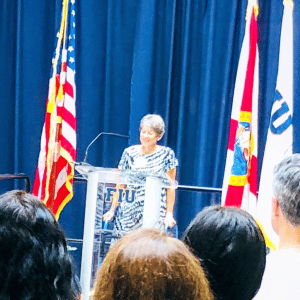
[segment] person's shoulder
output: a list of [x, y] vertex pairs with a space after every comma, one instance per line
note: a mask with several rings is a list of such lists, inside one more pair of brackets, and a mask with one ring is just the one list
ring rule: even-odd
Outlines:
[[162, 146], [164, 150], [164, 151], [168, 157], [172, 159], [177, 161], [176, 156], [174, 150], [169, 147], [165, 146]]
[[267, 255], [267, 261], [271, 262], [276, 261], [276, 262], [280, 262], [284, 260], [288, 260], [288, 261], [292, 260], [296, 260], [296, 261], [300, 260], [300, 252], [292, 250], [294, 249], [292, 248], [290, 249], [285, 249], [272, 252], [271, 253]]
[[262, 281], [261, 286], [257, 294], [253, 299], [254, 300], [276, 299], [280, 300], [291, 299], [299, 299], [294, 295], [299, 295], [300, 290], [300, 286], [298, 284], [298, 279], [300, 275], [300, 253], [298, 252], [287, 250], [280, 250], [271, 253], [267, 255], [266, 265]]
[[291, 254], [293, 254], [283, 250], [279, 250], [281, 251], [275, 251], [268, 254], [266, 258], [266, 262], [265, 275], [269, 276], [269, 272], [271, 274], [278, 273], [282, 272], [282, 270], [286, 268], [284, 266], [288, 267], [287, 266], [287, 263], [291, 261]]
[[172, 153], [173, 155], [174, 151], [169, 147], [165, 146], [160, 146], [161, 151], [163, 151], [167, 153]]
[[164, 146], [160, 146], [163, 148], [161, 148], [163, 160], [168, 164], [170, 169], [172, 169], [178, 166], [178, 161], [175, 155], [175, 153], [170, 147]]

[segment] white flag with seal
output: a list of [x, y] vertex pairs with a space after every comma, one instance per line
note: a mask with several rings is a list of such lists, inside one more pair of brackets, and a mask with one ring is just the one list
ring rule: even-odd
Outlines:
[[279, 239], [277, 235], [274, 231], [271, 224], [271, 206], [273, 193], [272, 191], [273, 169], [284, 157], [293, 154], [293, 127], [292, 123], [293, 107], [293, 2], [289, 0], [284, 0], [284, 9], [281, 32], [280, 45], [279, 63], [276, 88], [270, 121], [262, 168], [257, 207], [256, 218], [260, 224], [266, 239], [267, 245], [272, 251], [278, 247]]

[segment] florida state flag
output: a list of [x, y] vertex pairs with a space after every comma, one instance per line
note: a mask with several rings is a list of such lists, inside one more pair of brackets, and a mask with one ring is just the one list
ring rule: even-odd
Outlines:
[[249, 1], [247, 9], [245, 34], [239, 61], [234, 94], [232, 109], [226, 165], [223, 184], [222, 199], [222, 204], [226, 206], [233, 206], [240, 207], [254, 214], [256, 206], [257, 192], [257, 125], [258, 93], [258, 53], [257, 44], [258, 38], [257, 23], [258, 7], [255, 1]]

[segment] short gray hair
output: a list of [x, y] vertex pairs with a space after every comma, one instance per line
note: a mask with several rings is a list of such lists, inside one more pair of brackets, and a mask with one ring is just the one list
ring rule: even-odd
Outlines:
[[140, 131], [141, 131], [143, 127], [147, 126], [153, 130], [158, 136], [162, 136], [164, 134], [165, 130], [165, 124], [161, 116], [156, 114], [147, 114], [141, 119], [140, 124]]
[[273, 192], [276, 197], [280, 207], [283, 213], [286, 218], [293, 226], [298, 227], [300, 226], [300, 154], [294, 154], [289, 156], [282, 160], [279, 164], [275, 166], [273, 173]]

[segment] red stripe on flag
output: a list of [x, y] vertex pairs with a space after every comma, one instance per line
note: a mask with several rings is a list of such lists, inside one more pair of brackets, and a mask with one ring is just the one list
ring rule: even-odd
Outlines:
[[[56, 215], [65, 198], [69, 195], [69, 191], [66, 187], [66, 185], [64, 185], [59, 189], [58, 193], [59, 197], [57, 197], [54, 203], [53, 210], [54, 215]], [[73, 181], [72, 182], [73, 184]]]
[[56, 178], [54, 178], [54, 169], [52, 164], [49, 177], [48, 179], [49, 181], [49, 190], [48, 188], [49, 197], [46, 197], [46, 187], [45, 189], [47, 178], [47, 168], [45, 169], [43, 181], [43, 193], [41, 198], [44, 202], [47, 207], [50, 208], [51, 208], [51, 197], [52, 193], [54, 193], [51, 188], [55, 186], [55, 182]]
[[71, 85], [67, 80], [65, 83], [64, 89], [65, 93], [67, 93], [70, 97], [74, 98], [74, 94], [73, 89], [72, 83]]
[[252, 111], [252, 104], [253, 88], [254, 76], [255, 64], [256, 56], [257, 34], [257, 23], [255, 19], [254, 9], [253, 11], [252, 9], [252, 13], [250, 25], [250, 40], [249, 57], [247, 66], [247, 70], [244, 89], [243, 98], [241, 106], [241, 111], [253, 112]]
[[63, 113], [62, 111], [63, 116], [63, 120], [67, 123], [68, 123], [70, 127], [72, 127], [75, 131], [76, 129], [76, 119], [73, 114], [71, 114], [64, 106], [63, 109]]
[[40, 168], [37, 168], [35, 174], [35, 178], [33, 188], [33, 195], [38, 196], [40, 185], [39, 169]]
[[46, 147], [45, 151], [47, 152], [48, 151], [48, 147], [47, 146], [49, 141], [50, 131], [50, 122], [51, 114], [47, 112], [46, 111], [45, 124], [45, 137]]
[[41, 196], [41, 200], [44, 200], [46, 192], [45, 186], [46, 186], [47, 170], [46, 166], [43, 174], [42, 181]]
[[57, 167], [56, 171], [57, 175], [60, 173], [63, 168], [65, 168], [65, 166], [69, 163], [61, 156], [60, 156], [57, 162]]
[[225, 202], [225, 206], [230, 206], [241, 207], [242, 200], [243, 196], [244, 186], [234, 186], [228, 185], [228, 188]]
[[[65, 184], [66, 178], [64, 178], [64, 181], [62, 185], [57, 187], [59, 189], [54, 192], [56, 192], [56, 196], [55, 200], [53, 204], [53, 212], [56, 216], [58, 209], [64, 201], [65, 199], [69, 194], [70, 193]], [[57, 174], [59, 178], [61, 172], [64, 173], [64, 172], [67, 174], [71, 174], [72, 170], [72, 169], [68, 162], [61, 156], [60, 156], [57, 163]], [[73, 179], [70, 179], [70, 182], [73, 183]], [[56, 178], [56, 183], [58, 182]], [[65, 172], [64, 170], [65, 168]]]
[[258, 183], [258, 179], [257, 176], [258, 172], [257, 167], [257, 158], [254, 156], [252, 156], [251, 160], [250, 173], [248, 179], [248, 181], [250, 185], [250, 192], [254, 194], [257, 198]]
[[61, 138], [61, 146], [69, 152], [69, 153], [74, 160], [75, 160], [76, 156], [76, 151], [68, 140], [63, 136]]
[[231, 119], [230, 122], [230, 128], [229, 137], [228, 146], [228, 150], [232, 150], [233, 151], [234, 149], [236, 134], [238, 123], [238, 121], [233, 119]]

